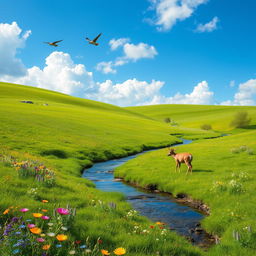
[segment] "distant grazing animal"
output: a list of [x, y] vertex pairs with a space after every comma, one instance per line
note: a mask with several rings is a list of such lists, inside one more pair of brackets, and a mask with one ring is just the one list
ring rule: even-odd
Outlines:
[[175, 172], [177, 172], [177, 168], [179, 168], [179, 173], [180, 171], [180, 167], [181, 163], [185, 163], [187, 166], [188, 167], [186, 175], [190, 171], [191, 175], [192, 173], [192, 166], [191, 161], [192, 163], [193, 158], [192, 154], [188, 153], [176, 153], [174, 149], [172, 148], [171, 150], [169, 147], [169, 152], [168, 156], [172, 156], [175, 160], [176, 164]]
[[98, 39], [102, 34], [101, 32], [99, 35], [92, 40], [87, 37], [86, 40], [90, 43], [88, 44], [92, 44], [96, 46], [100, 45], [96, 42]]
[[45, 43], [52, 46], [56, 47], [60, 45], [56, 44], [64, 40], [57, 40], [59, 41], [49, 42], [43, 42]]

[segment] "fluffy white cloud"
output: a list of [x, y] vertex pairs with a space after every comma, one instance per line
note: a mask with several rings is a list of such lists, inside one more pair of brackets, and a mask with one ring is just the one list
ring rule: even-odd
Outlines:
[[163, 31], [169, 30], [170, 29], [175, 25], [177, 21], [181, 21], [186, 19], [190, 17], [199, 5], [200, 5], [207, 2], [209, 0], [150, 0], [151, 4], [150, 10], [155, 10], [156, 16], [155, 20], [151, 20], [153, 24], [157, 26], [158, 30]]
[[113, 51], [124, 45], [124, 44], [129, 42], [131, 40], [128, 38], [120, 38], [118, 39], [111, 39], [109, 43], [111, 50], [113, 50]]
[[125, 38], [122, 38], [118, 39], [114, 39], [110, 40], [109, 44], [112, 50], [116, 50], [117, 48], [122, 47], [124, 55], [120, 57], [116, 58], [116, 60], [107, 62], [101, 62], [97, 64], [96, 69], [101, 72], [105, 74], [109, 74], [110, 73], [114, 74], [118, 71], [115, 68], [115, 67], [124, 65], [132, 61], [136, 62], [140, 59], [147, 58], [153, 58], [158, 54], [154, 46], [149, 45], [145, 43], [133, 44], [127, 42], [131, 39]]
[[92, 99], [121, 106], [126, 106], [139, 105], [143, 104], [147, 101], [151, 100], [154, 96], [154, 95], [159, 93], [160, 88], [164, 85], [164, 82], [152, 80], [151, 83], [144, 81], [139, 81], [135, 79], [131, 79], [124, 81], [126, 82], [114, 84], [111, 80], [107, 80], [102, 83], [97, 83], [97, 89], [94, 93], [86, 95]]
[[110, 73], [115, 74], [117, 71], [112, 67], [114, 67], [114, 63], [111, 61], [107, 62], [101, 62], [97, 64], [96, 68], [99, 72], [100, 71], [105, 74], [109, 74]]
[[8, 75], [18, 77], [18, 76], [22, 76], [26, 74], [26, 68], [22, 62], [21, 60], [16, 57], [17, 51], [17, 49], [22, 48], [25, 46], [26, 39], [28, 38], [31, 33], [31, 31], [26, 31], [26, 32], [22, 34], [22, 30], [19, 27], [16, 22], [11, 22], [13, 23], [9, 24], [0, 23], [0, 54], [1, 52], [0, 61], [0, 75]]
[[214, 97], [213, 99], [214, 94], [210, 89], [207, 82], [206, 81], [202, 81], [195, 86], [190, 94], [184, 94], [178, 93], [171, 97], [167, 97], [160, 95], [162, 94], [155, 95], [151, 101], [146, 102], [146, 105], [157, 104], [202, 104], [206, 105], [215, 103], [214, 102]]
[[140, 43], [136, 45], [128, 43], [126, 43], [123, 48], [125, 56], [123, 57], [126, 59], [130, 59], [134, 61], [136, 61], [143, 58], [153, 58], [158, 54], [154, 46], [150, 46], [150, 45], [144, 43]]
[[218, 17], [214, 17], [211, 21], [205, 24], [198, 24], [198, 25], [195, 31], [200, 33], [207, 32], [211, 32], [217, 29], [217, 25], [219, 21], [219, 18]]
[[46, 59], [45, 63], [45, 67], [41, 69], [37, 66], [27, 69], [27, 74], [22, 77], [6, 76], [0, 77], [1, 80], [11, 82], [28, 85], [35, 86], [60, 92], [80, 97], [84, 96], [87, 89], [92, 88], [94, 84], [91, 72], [86, 71], [85, 66], [81, 64], [74, 64], [74, 63], [69, 54], [55, 51], [49, 55]]
[[243, 106], [256, 105], [256, 79], [251, 79], [246, 82], [239, 85], [238, 92], [234, 95], [234, 99], [232, 100], [228, 100], [221, 103], [221, 105], [239, 105]]

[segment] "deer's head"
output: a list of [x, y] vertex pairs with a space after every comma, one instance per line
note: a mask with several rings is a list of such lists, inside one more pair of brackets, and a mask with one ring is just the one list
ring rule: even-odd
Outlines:
[[176, 155], [175, 150], [173, 148], [169, 148], [169, 152], [167, 156], [171, 156]]

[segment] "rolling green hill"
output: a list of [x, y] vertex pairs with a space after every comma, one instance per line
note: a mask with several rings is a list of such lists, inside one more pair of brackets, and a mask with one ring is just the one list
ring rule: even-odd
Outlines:
[[[211, 124], [214, 130], [236, 133], [237, 138], [222, 138], [213, 143], [207, 140], [200, 140], [194, 145], [188, 146], [189, 150], [194, 148], [197, 153], [203, 152], [198, 168], [204, 169], [208, 163], [205, 159], [208, 153], [216, 154], [217, 164], [222, 162], [228, 166], [229, 160], [222, 161], [226, 154], [235, 162], [235, 154], [229, 152], [231, 147], [239, 148], [243, 142], [254, 150], [253, 139], [255, 135], [253, 129], [256, 122], [254, 107], [239, 107], [168, 105], [122, 108], [108, 104], [74, 97], [52, 91], [31, 87], [0, 82], [0, 226], [10, 224], [15, 216], [29, 219], [44, 230], [64, 233], [68, 235], [68, 242], [61, 247], [50, 246], [49, 255], [66, 256], [69, 249], [72, 255], [75, 249], [77, 255], [85, 255], [85, 251], [73, 243], [77, 240], [86, 244], [89, 256], [100, 255], [101, 248], [112, 251], [117, 247], [125, 247], [129, 256], [155, 255], [194, 256], [209, 254], [191, 245], [183, 238], [172, 232], [166, 232], [162, 235], [162, 228], [148, 228], [155, 224], [131, 211], [131, 207], [119, 193], [103, 193], [94, 188], [93, 183], [80, 177], [82, 169], [94, 162], [124, 156], [150, 148], [164, 147], [180, 141], [175, 135], [195, 139], [218, 137], [221, 133], [213, 131], [206, 131], [199, 129], [201, 124]], [[134, 173], [126, 170], [126, 165], [119, 170], [120, 174], [147, 183], [148, 177], [153, 183], [156, 176], [160, 184], [166, 191], [177, 192], [184, 189], [199, 199], [203, 198], [207, 202], [207, 193], [201, 194], [197, 184], [203, 185], [201, 180], [205, 173], [198, 172], [187, 184], [182, 177], [177, 178], [175, 185], [164, 187], [168, 173], [163, 169], [170, 164], [163, 158], [161, 150], [153, 153], [157, 156], [153, 162], [145, 155], [143, 163], [139, 165], [132, 163]], [[44, 252], [40, 244], [36, 244], [30, 229], [20, 230], [21, 225], [16, 227], [15, 233], [10, 241], [6, 235], [0, 244], [1, 255], [8, 256], [14, 254], [39, 256]], [[250, 129], [238, 129], [230, 131], [229, 122], [237, 110], [246, 110], [252, 118]], [[64, 221], [64, 217], [56, 218], [56, 207], [75, 208], [76, 215], [69, 221]], [[25, 234], [32, 239], [32, 247], [15, 250], [20, 232], [29, 232]], [[228, 238], [230, 234], [224, 232], [216, 217], [204, 225], [212, 231]], [[48, 210], [52, 227], [40, 222], [32, 213], [36, 213]], [[251, 168], [254, 155], [252, 154], [246, 166], [250, 180], [246, 188], [249, 193], [253, 187], [253, 174]], [[177, 122], [179, 126], [172, 126], [162, 120], [169, 117]], [[224, 252], [225, 248], [218, 247], [211, 252], [214, 256]], [[54, 245], [54, 239], [46, 236], [44, 244]], [[134, 232], [135, 226], [141, 230], [149, 230], [148, 235]], [[240, 168], [244, 159], [244, 152], [237, 157]], [[218, 156], [218, 142], [223, 143], [223, 149]], [[146, 176], [140, 166], [145, 166], [150, 171]], [[155, 172], [159, 168], [155, 176], [147, 177], [152, 168]], [[208, 176], [206, 185], [212, 181], [212, 177]], [[19, 211], [28, 207], [29, 211], [24, 213]], [[33, 104], [20, 102], [32, 100]], [[42, 200], [46, 200], [50, 202], [42, 205]], [[225, 171], [228, 167], [224, 166], [220, 171]], [[218, 213], [220, 209], [216, 207], [214, 211]], [[213, 204], [218, 205], [217, 198]], [[248, 194], [241, 193], [243, 198]], [[232, 250], [225, 250], [233, 253], [232, 243]], [[220, 175], [221, 179], [227, 178]]]
[[172, 119], [182, 126], [194, 128], [200, 128], [201, 125], [206, 124], [210, 124], [214, 130], [229, 131], [233, 129], [233, 127], [230, 127], [230, 123], [233, 118], [234, 114], [241, 111], [247, 111], [252, 120], [250, 125], [255, 126], [256, 124], [256, 107], [234, 106], [217, 106], [195, 105], [177, 105], [173, 104], [171, 105], [157, 105], [149, 106], [129, 107], [125, 109], [156, 119], [155, 120], [163, 121], [167, 117]]

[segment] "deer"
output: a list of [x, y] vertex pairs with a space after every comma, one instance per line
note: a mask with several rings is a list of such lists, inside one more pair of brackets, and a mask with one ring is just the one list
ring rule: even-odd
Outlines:
[[180, 167], [181, 163], [185, 163], [187, 166], [188, 167], [186, 175], [189, 171], [192, 175], [192, 166], [191, 161], [192, 163], [193, 158], [192, 154], [188, 153], [176, 153], [174, 148], [169, 148], [169, 152], [167, 156], [171, 156], [175, 159], [176, 165], [175, 172], [177, 172], [177, 168], [179, 168], [179, 173], [180, 171]]

